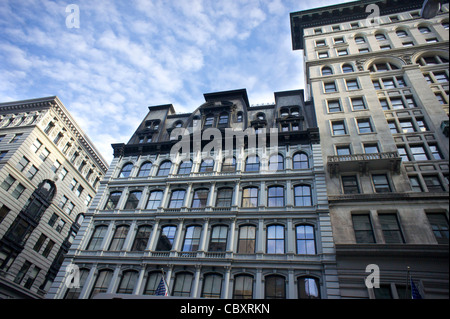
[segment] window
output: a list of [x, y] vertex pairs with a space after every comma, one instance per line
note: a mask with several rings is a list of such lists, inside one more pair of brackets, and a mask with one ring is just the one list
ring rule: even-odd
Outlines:
[[51, 240], [50, 240], [47, 245], [42, 254], [46, 259], [49, 255], [55, 244], [55, 242]]
[[234, 286], [233, 299], [252, 299], [253, 297], [253, 277], [246, 275], [239, 275], [234, 277]]
[[404, 47], [410, 47], [414, 46], [414, 42], [408, 41], [409, 42], [404, 42], [402, 43]]
[[348, 53], [347, 49], [342, 49], [337, 51], [338, 56], [344, 56], [348, 55]]
[[343, 145], [339, 146], [336, 146], [336, 154], [339, 156], [344, 156], [351, 155], [351, 150], [350, 145]]
[[268, 188], [268, 207], [283, 207], [284, 205], [284, 187], [278, 186], [273, 186]]
[[46, 148], [44, 148], [44, 149], [39, 156], [43, 162], [44, 161], [48, 158], [48, 157], [50, 153], [48, 149]]
[[332, 124], [332, 131], [334, 136], [344, 135], [348, 134], [347, 133], [344, 121], [334, 121], [330, 124]]
[[354, 72], [354, 69], [352, 65], [348, 64], [344, 64], [342, 67], [343, 74], [344, 73], [350, 73]]
[[385, 89], [389, 89], [396, 88], [396, 85], [393, 79], [391, 78], [387, 79], [382, 79], [383, 85]]
[[440, 93], [435, 93], [435, 95], [437, 99], [441, 105], [447, 104], [447, 102], [445, 100], [444, 96]]
[[286, 297], [285, 277], [278, 275], [271, 275], [265, 277], [265, 299], [285, 299]]
[[296, 236], [297, 250], [297, 254], [308, 255], [316, 255], [315, 240], [314, 231], [314, 227], [310, 225], [300, 225], [296, 227]]
[[213, 172], [214, 168], [214, 160], [210, 159], [207, 159], [203, 160], [200, 166], [199, 172]]
[[311, 186], [307, 185], [300, 185], [294, 187], [294, 198], [295, 206], [300, 207], [308, 206], [312, 206]]
[[180, 164], [178, 174], [181, 175], [187, 175], [191, 173], [192, 165], [192, 161], [188, 160], [189, 161], [184, 161]]
[[435, 237], [439, 245], [440, 244], [444, 244], [448, 245], [449, 243], [449, 224], [446, 215], [442, 213], [441, 214], [435, 213], [428, 213], [427, 216], [428, 220], [433, 231]]
[[267, 227], [267, 253], [270, 254], [283, 254], [285, 253], [284, 242], [284, 226], [280, 225], [272, 225]]
[[397, 36], [401, 38], [409, 36], [408, 35], [408, 33], [406, 31], [402, 30], [397, 30], [399, 31], [396, 31]]
[[11, 210], [6, 206], [4, 205], [3, 204], [0, 208], [0, 223], [1, 223]]
[[428, 190], [428, 192], [443, 192], [444, 190], [444, 189], [440, 181], [438, 176], [434, 175], [430, 175], [426, 176], [423, 176], [424, 181], [426, 186]]
[[130, 176], [132, 168], [133, 168], [133, 164], [129, 163], [128, 163], [124, 165], [119, 175], [119, 178], [128, 178]]
[[256, 235], [256, 227], [254, 226], [241, 226], [239, 230], [238, 251], [238, 253], [248, 254], [252, 254], [255, 253]]
[[25, 186], [20, 183], [16, 186], [16, 187], [14, 191], [12, 192], [12, 196], [17, 199], [21, 196], [25, 189]]
[[279, 155], [272, 155], [269, 159], [269, 170], [274, 172], [280, 170], [284, 170], [284, 158], [283, 156], [278, 154]]
[[232, 206], [233, 190], [232, 188], [220, 188], [217, 193], [216, 207], [218, 208], [222, 207], [223, 208], [229, 208]]
[[404, 243], [404, 239], [401, 231], [397, 215], [395, 214], [379, 214], [378, 217], [380, 222], [384, 237], [385, 241], [385, 243]]
[[336, 100], [332, 101], [328, 101], [328, 111], [331, 113], [339, 112], [342, 111], [341, 106], [339, 100]]
[[15, 143], [19, 142], [22, 137], [23, 134], [19, 133], [20, 134], [15, 134], [14, 136], [9, 143]]
[[337, 44], [341, 44], [345, 43], [344, 38], [342, 37], [337, 37], [339, 38], [334, 38], [334, 43]]
[[440, 160], [444, 159], [437, 145], [429, 145], [430, 150], [432, 155], [432, 158], [436, 160]]
[[242, 203], [242, 207], [247, 208], [259, 207], [258, 206], [258, 188], [254, 187], [247, 187], [249, 188], [244, 188], [243, 193]]
[[8, 175], [5, 179], [0, 186], [6, 191], [8, 191], [12, 185], [13, 185], [16, 180], [15, 178], [10, 175]]
[[186, 191], [184, 190], [174, 190], [171, 195], [170, 201], [169, 204], [169, 208], [181, 208], [184, 202], [184, 199]]
[[130, 192], [126, 203], [124, 209], [127, 210], [132, 210], [137, 208], [142, 195], [142, 191], [132, 191], [134, 192]]
[[209, 251], [212, 252], [225, 252], [227, 247], [226, 248], [227, 243], [228, 227], [226, 226], [213, 226], [209, 246]]
[[388, 103], [387, 100], [383, 99], [378, 100], [380, 101], [380, 104], [383, 110], [389, 110], [390, 108]]
[[224, 159], [222, 166], [222, 172], [235, 172], [236, 170], [236, 159], [233, 157], [228, 157]]
[[169, 161], [165, 161], [160, 165], [157, 176], [168, 176], [171, 168], [172, 163]]
[[118, 191], [116, 192], [114, 192], [110, 193], [110, 195], [106, 204], [104, 208], [106, 210], [113, 210], [117, 208], [117, 205], [119, 201], [122, 194], [122, 192]]
[[356, 241], [356, 243], [375, 243], [375, 239], [374, 237], [373, 230], [369, 214], [353, 214], [352, 217], [353, 225]]
[[360, 48], [359, 51], [359, 53], [366, 53], [370, 52], [369, 48]]
[[357, 119], [357, 123], [358, 129], [360, 134], [369, 133], [375, 132], [373, 130], [373, 128], [370, 119]]
[[407, 152], [405, 147], [403, 146], [397, 146], [399, 156], [402, 158], [402, 161], [407, 162], [410, 160], [409, 157], [408, 153]]
[[356, 111], [363, 110], [367, 109], [363, 98], [352, 98], [351, 101], [353, 110]]
[[97, 278], [95, 282], [90, 295], [90, 299], [91, 299], [96, 295], [100, 293], [105, 293], [107, 290], [111, 281], [113, 273], [111, 270], [100, 270], [98, 273]]
[[226, 125], [228, 124], [229, 116], [227, 113], [224, 113], [220, 114], [219, 119], [219, 123], [217, 124], [222, 125]]
[[309, 167], [309, 160], [307, 154], [303, 153], [296, 153], [293, 158], [293, 169], [308, 169]]
[[391, 46], [389, 45], [384, 45], [379, 47], [381, 48], [379, 49], [384, 50], [390, 50], [391, 48]]
[[47, 235], [41, 234], [39, 238], [33, 248], [36, 252], [39, 252], [42, 247], [44, 243], [47, 239], [49, 237], [45, 236]]
[[428, 156], [423, 146], [410, 146], [410, 150], [413, 158], [415, 161], [422, 161], [429, 160]]
[[322, 74], [323, 76], [332, 75], [333, 73], [332, 68], [330, 67], [323, 67], [322, 70]]
[[372, 179], [376, 194], [377, 193], [387, 193], [392, 191], [389, 183], [387, 175], [381, 174], [379, 175], [372, 175]]
[[328, 58], [329, 56], [328, 52], [319, 52], [318, 55], [319, 59]]
[[26, 157], [22, 157], [22, 158], [18, 163], [16, 166], [17, 169], [21, 172], [23, 172], [26, 167], [30, 162]]
[[387, 62], [385, 63], [377, 63], [372, 65], [369, 69], [372, 72], [384, 72], [394, 70], [398, 70], [399, 68], [399, 67], [391, 63]]
[[217, 274], [208, 274], [204, 276], [202, 295], [200, 296], [203, 298], [220, 298], [221, 294], [222, 284], [222, 276]]
[[146, 208], [147, 209], [152, 209], [152, 210], [156, 209], [161, 206], [161, 201], [163, 196], [163, 192], [161, 191], [152, 191], [149, 196], [148, 201]]
[[146, 225], [142, 225], [144, 226], [139, 226], [132, 246], [131, 251], [144, 251], [146, 248], [151, 234], [152, 228], [153, 227]]
[[405, 97], [405, 99], [407, 103], [408, 108], [416, 108], [417, 106], [417, 105], [413, 97]]
[[37, 152], [40, 148], [42, 145], [42, 144], [38, 139], [31, 145], [30, 149], [31, 149], [33, 153], [37, 153]]
[[326, 46], [326, 44], [325, 40], [317, 40], [316, 43], [316, 47], [319, 47]]
[[112, 238], [109, 248], [110, 251], [118, 251], [122, 250], [129, 230], [129, 226], [123, 225], [118, 227], [117, 227]]
[[259, 172], [260, 168], [260, 163], [259, 158], [256, 154], [255, 156], [248, 156], [246, 160], [246, 164], [245, 171], [248, 172]]
[[74, 288], [68, 288], [64, 297], [64, 299], [70, 299], [68, 300], [74, 299], [78, 299], [85, 284], [88, 276], [89, 274], [89, 270], [87, 269], [80, 269], [80, 277], [79, 282], [80, 286], [78, 288], [72, 287]]
[[418, 177], [416, 176], [409, 176], [410, 183], [411, 185], [412, 191], [419, 192], [423, 192], [423, 190]]
[[382, 41], [387, 39], [385, 35], [380, 33], [379, 33], [375, 35], [375, 37], [378, 41]]
[[78, 187], [78, 189], [77, 187], [75, 194], [76, 192], [77, 197], [80, 197], [84, 189], [80, 184]]
[[237, 115], [236, 122], [241, 123], [239, 122], [243, 122], [243, 116], [242, 112], [238, 112]]
[[315, 29], [314, 32], [316, 34], [322, 34], [322, 29], [318, 28], [319, 29]]
[[428, 27], [424, 26], [422, 26], [418, 28], [420, 32], [420, 33], [425, 34], [431, 33], [431, 31]]
[[108, 228], [107, 226], [97, 226], [95, 229], [93, 234], [87, 247], [87, 250], [100, 250], [103, 240]]
[[309, 277], [300, 277], [298, 280], [298, 293], [299, 299], [320, 299], [320, 297], [319, 284], [318, 279]]
[[189, 252], [198, 251], [199, 249], [201, 233], [202, 233], [202, 228], [199, 226], [190, 226], [186, 228], [185, 238], [182, 250], [184, 252]]
[[178, 273], [175, 278], [175, 281], [173, 289], [172, 296], [187, 297], [189, 297], [191, 293], [191, 287], [193, 279], [193, 278], [192, 274], [188, 273]]
[[117, 292], [119, 294], [132, 294], [138, 278], [138, 273], [139, 272], [130, 270], [131, 271], [125, 271], [123, 272]]
[[86, 207], [89, 207], [91, 203], [93, 198], [92, 197], [92, 196], [88, 194], [85, 199], [84, 203]]
[[442, 83], [444, 83], [449, 82], [449, 78], [447, 74], [444, 72], [440, 72], [438, 73], [434, 73], [434, 76], [437, 82]]
[[170, 251], [172, 248], [173, 243], [175, 236], [176, 231], [176, 227], [174, 226], [166, 226], [161, 229], [161, 233], [157, 244], [156, 251]]
[[347, 88], [349, 90], [355, 90], [360, 89], [360, 88], [359, 84], [357, 80], [346, 80]]
[[324, 83], [324, 87], [325, 93], [337, 92], [337, 90], [335, 82], [330, 82], [328, 83]]
[[208, 197], [209, 191], [208, 189], [197, 189], [199, 190], [195, 190], [193, 197], [192, 204], [191, 208], [205, 208], [207, 204]]
[[150, 162], [146, 162], [141, 165], [138, 175], [138, 177], [146, 177], [150, 176], [151, 169], [152, 167], [152, 163]]
[[2, 159], [5, 158], [7, 153], [9, 152], [7, 151], [0, 151], [0, 160], [4, 160]]
[[32, 265], [30, 262], [26, 261], [25, 261], [18, 273], [15, 279], [14, 280], [15, 283], [20, 284], [23, 279], [28, 271]]
[[205, 119], [204, 123], [204, 127], [210, 127], [214, 125], [214, 116], [212, 115], [207, 115], [207, 117]]
[[157, 272], [152, 272], [148, 273], [148, 276], [144, 291], [144, 295], [155, 295], [157, 289], [160, 283], [162, 276], [161, 270]]
[[367, 143], [369, 144], [364, 144], [363, 146], [365, 154], [375, 154], [380, 153], [379, 149], [377, 144]]
[[342, 176], [342, 182], [343, 190], [344, 194], [359, 194], [360, 192], [357, 177], [355, 176]]
[[68, 171], [63, 167], [60, 171], [58, 177], [61, 181], [64, 180], [65, 176], [67, 175]]

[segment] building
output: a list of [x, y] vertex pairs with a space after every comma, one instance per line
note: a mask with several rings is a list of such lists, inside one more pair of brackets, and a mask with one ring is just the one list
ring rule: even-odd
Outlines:
[[[149, 106], [149, 112], [127, 144], [113, 144], [114, 158], [73, 244], [47, 297], [55, 299], [120, 298], [152, 298], [164, 273], [172, 297], [237, 299], [264, 298], [339, 298], [334, 246], [326, 193], [325, 171], [313, 106], [304, 102], [303, 90], [275, 93], [275, 105], [250, 106], [245, 89], [205, 94], [205, 102], [192, 113], [176, 114], [173, 105]], [[180, 142], [175, 135], [177, 129], [184, 132], [191, 150], [176, 152], [170, 157], [171, 150]], [[226, 134], [233, 128], [236, 134], [250, 128], [243, 140]], [[258, 138], [258, 145], [251, 144], [252, 136]], [[216, 148], [210, 151], [207, 146], [214, 142]], [[66, 269], [78, 269], [73, 274]], [[231, 147], [223, 146], [232, 141]]]
[[[407, 270], [424, 298], [449, 298], [448, 275], [449, 232], [448, 228], [449, 154], [448, 136], [449, 70], [449, 8], [447, 2], [435, 18], [424, 20], [419, 16], [423, 1], [370, 0], [353, 2], [291, 13], [291, 25], [293, 50], [303, 50], [307, 87], [306, 91], [314, 102], [326, 172], [326, 181], [333, 232], [336, 248], [339, 283], [342, 298], [403, 298], [411, 296]], [[370, 273], [365, 271], [369, 264], [378, 265], [380, 272], [380, 288], [373, 289], [364, 282]], [[378, 9], [381, 15], [376, 19]]]
[[108, 167], [92, 143], [79, 127], [57, 96], [37, 99], [4, 103], [0, 103], [0, 299], [17, 298], [43, 298], [54, 280], [63, 258], [75, 236], [85, 213], [96, 193], [100, 181], [106, 173]]

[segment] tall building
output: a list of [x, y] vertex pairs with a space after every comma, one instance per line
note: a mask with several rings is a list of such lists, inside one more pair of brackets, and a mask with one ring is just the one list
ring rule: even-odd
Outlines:
[[[335, 261], [335, 253], [327, 201], [324, 166], [314, 110], [311, 104], [305, 104], [302, 90], [275, 93], [275, 105], [250, 106], [246, 90], [238, 90], [205, 94], [205, 102], [192, 113], [177, 114], [172, 105], [151, 106], [147, 115], [127, 144], [113, 144], [114, 158], [73, 244], [47, 297], [52, 298], [152, 298], [164, 274], [171, 296], [177, 297], [238, 299], [263, 298], [338, 298], [340, 294]], [[187, 139], [190, 150], [182, 149], [171, 157], [171, 151], [180, 141], [174, 135], [177, 129], [186, 133], [181, 140]], [[249, 134], [241, 139], [236, 136], [248, 130]], [[258, 139], [258, 145], [251, 144], [252, 136]], [[207, 147], [212, 143], [216, 146], [212, 153]], [[236, 137], [228, 135], [233, 128]]]
[[[409, 276], [413, 279], [423, 298], [448, 298], [449, 211], [448, 206], [449, 176], [448, 114], [449, 98], [449, 6], [445, 3], [435, 18], [426, 20], [419, 17], [423, 1], [370, 0], [353, 2], [291, 13], [291, 25], [293, 50], [303, 50], [307, 87], [306, 91], [314, 102], [326, 172], [326, 181], [331, 219], [336, 250], [340, 290], [342, 298], [402, 298], [411, 297]], [[380, 271], [380, 288], [374, 289], [364, 281], [372, 273], [365, 268], [374, 263]]]
[[57, 96], [37, 99], [4, 103], [0, 103], [0, 299], [15, 298], [43, 298], [51, 285], [66, 253], [78, 230], [88, 206], [94, 197], [100, 181], [105, 174], [108, 167], [92, 143], [79, 127]]

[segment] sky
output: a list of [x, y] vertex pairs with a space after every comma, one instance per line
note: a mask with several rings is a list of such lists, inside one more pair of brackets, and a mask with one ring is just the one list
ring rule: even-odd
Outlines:
[[[245, 88], [251, 104], [274, 103], [274, 92], [304, 88], [302, 51], [292, 51], [289, 13], [349, 1], [341, 0], [104, 0], [0, 0], [0, 102], [7, 102], [53, 96], [57, 95], [108, 163], [113, 159], [111, 143], [127, 143], [148, 112], [149, 105], [173, 104], [177, 113], [192, 112], [204, 102], [203, 94]], [[66, 7], [74, 3], [79, 10], [79, 28], [70, 28], [74, 23], [74, 11]]]

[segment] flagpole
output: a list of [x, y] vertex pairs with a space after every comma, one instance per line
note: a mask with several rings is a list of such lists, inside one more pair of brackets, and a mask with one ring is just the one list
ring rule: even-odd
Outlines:
[[408, 299], [408, 292], [409, 280], [410, 272], [410, 268], [411, 267], [407, 266], [406, 282], [405, 297], [405, 299]]
[[170, 289], [165, 277], [165, 273], [163, 269], [164, 268], [161, 268], [162, 274], [162, 278], [167, 288], [167, 289], [168, 296], [172, 296], [171, 295]]

